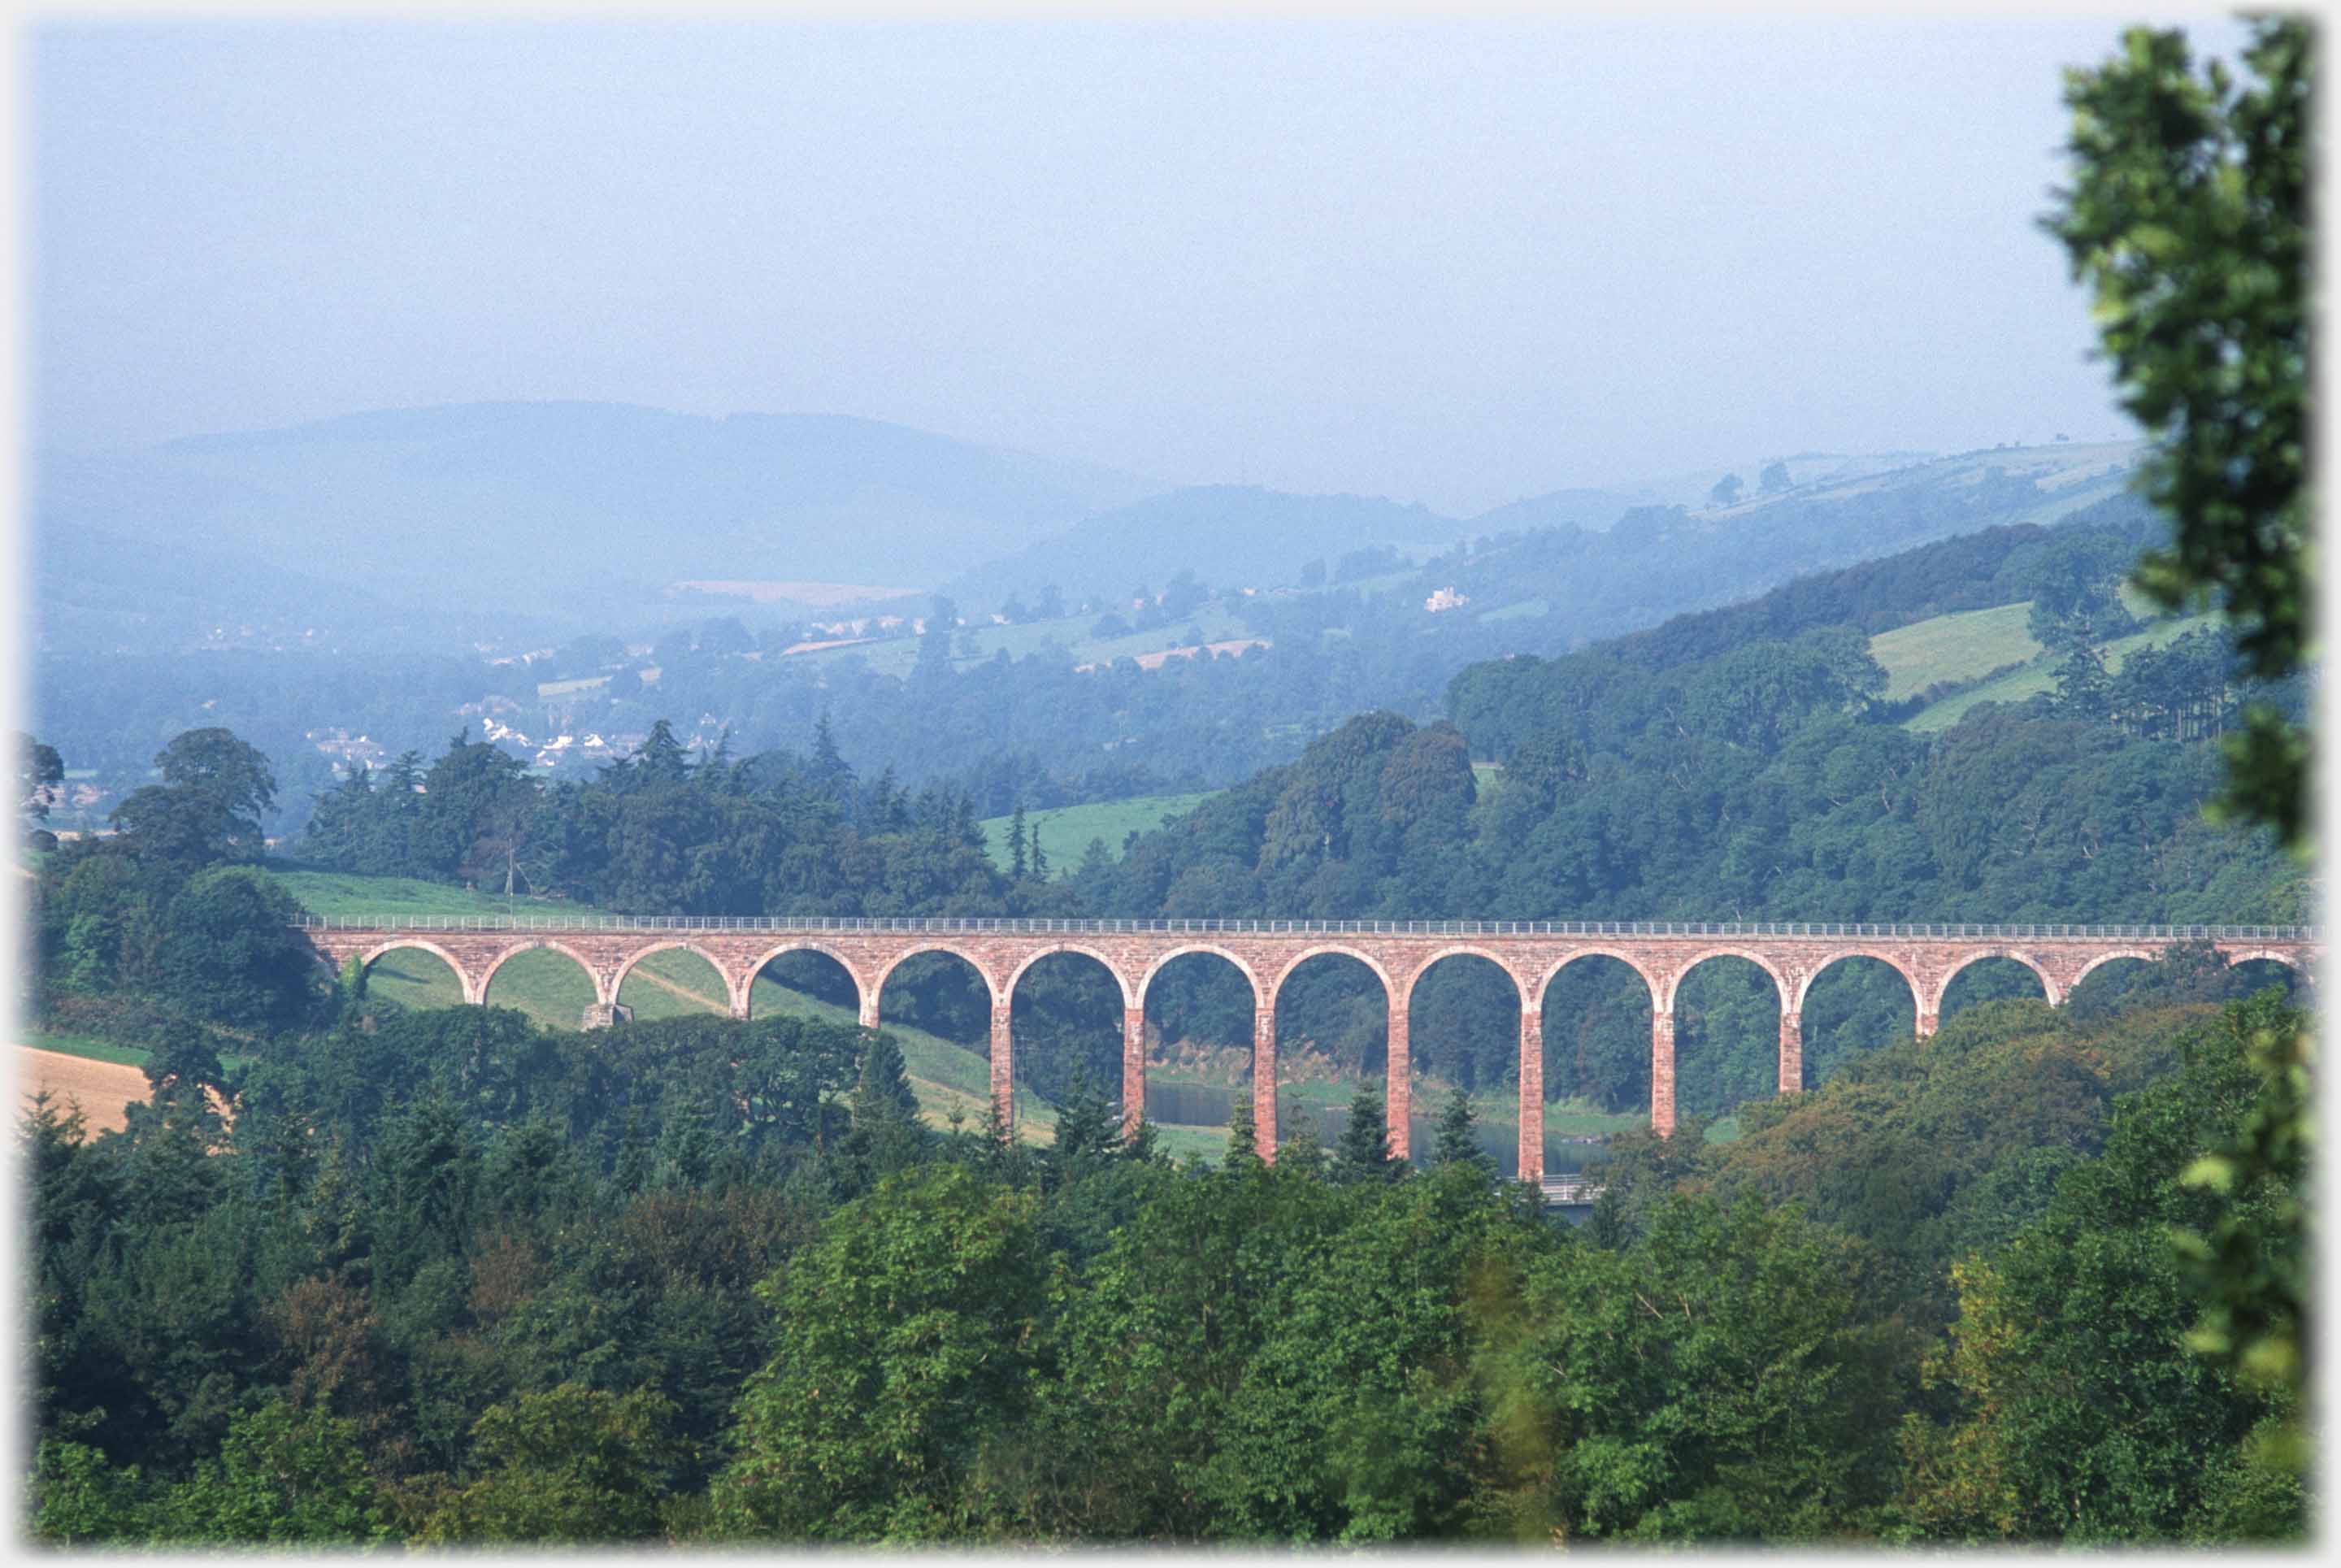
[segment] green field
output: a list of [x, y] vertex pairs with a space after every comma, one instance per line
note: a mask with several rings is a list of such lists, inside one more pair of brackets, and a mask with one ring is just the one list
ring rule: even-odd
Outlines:
[[[1171, 815], [1186, 812], [1211, 796], [1207, 793], [1137, 797], [1121, 801], [1099, 803], [1028, 813], [1027, 822], [1038, 827], [1042, 850], [1053, 874], [1061, 874], [1075, 869], [1091, 839], [1102, 839], [1110, 854], [1118, 860], [1127, 834], [1149, 831]], [[1009, 864], [1008, 832], [1013, 816], [989, 818], [981, 823], [991, 860], [1004, 870]]]
[[[21, 1043], [26, 1047], [112, 1064], [144, 1068], [151, 1054], [145, 1049], [84, 1034], [55, 1031], [27, 1025], [19, 1030]], [[241, 1054], [221, 1054], [221, 1066], [234, 1073], [252, 1059]]]
[[2034, 659], [2043, 651], [2027, 629], [2030, 601], [1981, 610], [1942, 615], [1883, 633], [1870, 639], [1870, 654], [1888, 673], [1885, 698], [1897, 702], [1939, 682], [1977, 679], [2007, 665]]
[[[954, 665], [964, 667], [987, 660], [1004, 650], [1012, 660], [1041, 652], [1053, 644], [1065, 650], [1073, 664], [1109, 663], [1115, 659], [1185, 644], [1184, 633], [1190, 625], [1200, 630], [1205, 643], [1239, 639], [1250, 635], [1242, 622], [1224, 602], [1212, 601], [1188, 616], [1157, 629], [1101, 639], [1091, 637], [1091, 629], [1102, 616], [1097, 614], [1010, 625], [970, 624], [953, 634]], [[920, 641], [917, 637], [894, 637], [792, 656], [789, 663], [862, 658], [878, 673], [906, 675], [916, 664]], [[971, 647], [972, 653], [960, 654], [961, 645]]]
[[1549, 613], [1549, 599], [1539, 597], [1513, 603], [1481, 613], [1476, 619], [1484, 623], [1499, 623], [1511, 620], [1540, 617]]
[[418, 879], [302, 870], [274, 864], [266, 868], [270, 875], [312, 914], [324, 917], [402, 916], [496, 916], [514, 914], [592, 913], [582, 906], [566, 902], [474, 892]]
[[[2055, 663], [2045, 656], [2006, 676], [1936, 703], [1905, 723], [1903, 727], [1918, 734], [1948, 729], [1974, 706], [1984, 702], [2016, 704], [2055, 688]], [[2105, 644], [2100, 651], [2108, 674], [2117, 672], [2127, 654], [2139, 649], [2162, 647], [2194, 631], [2213, 627], [2216, 616], [2201, 615], [2170, 620]]]
[[82, 1034], [51, 1031], [25, 1024], [19, 1032], [23, 1044], [32, 1048], [121, 1065], [143, 1067], [150, 1055], [146, 1050]]

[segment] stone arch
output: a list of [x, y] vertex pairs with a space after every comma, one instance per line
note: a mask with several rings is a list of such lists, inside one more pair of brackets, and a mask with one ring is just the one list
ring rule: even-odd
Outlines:
[[1718, 947], [1702, 951], [1677, 967], [1666, 982], [1660, 1011], [1673, 1013], [1677, 994], [1682, 982], [1696, 967], [1715, 958], [1737, 957], [1753, 964], [1764, 971], [1774, 983], [1780, 1005], [1784, 1011], [1788, 1010], [1790, 998], [1797, 994], [1778, 967], [1768, 959], [1751, 950], [1735, 947]]
[[473, 1004], [483, 1003], [487, 990], [487, 975], [474, 978], [453, 953], [442, 945], [416, 937], [391, 938], [360, 954], [361, 968], [370, 968], [376, 959], [387, 953], [399, 949], [414, 949], [430, 953], [447, 964], [463, 990], [464, 1003]]
[[782, 943], [755, 957], [740, 974], [725, 976], [733, 985], [733, 1015], [744, 1019], [749, 1017], [753, 983], [770, 964], [792, 952], [813, 952], [836, 963], [855, 987], [858, 1016], [867, 1020], [877, 999], [880, 988], [866, 984], [861, 972], [841, 954], [831, 947], [814, 941], [796, 940]]
[[1336, 944], [1326, 944], [1305, 949], [1290, 959], [1277, 974], [1269, 995], [1271, 1005], [1293, 974], [1304, 964], [1317, 957], [1330, 955], [1347, 956], [1366, 965], [1380, 981], [1385, 990], [1386, 1006], [1400, 1006], [1398, 989], [1386, 968], [1380, 961], [1362, 950]]
[[1028, 971], [1040, 961], [1052, 955], [1070, 953], [1091, 958], [1104, 967], [1121, 991], [1125, 1009], [1140, 1006], [1138, 995], [1127, 975], [1110, 959], [1094, 948], [1073, 943], [1060, 943], [1038, 949], [1021, 957], [1007, 978], [1002, 992], [1011, 1002], [1018, 984]]
[[1251, 988], [1256, 1011], [1267, 1005], [1259, 975], [1249, 963], [1229, 949], [1210, 944], [1187, 944], [1169, 950], [1151, 959], [1136, 985], [1136, 1000], [1131, 1004], [1142, 1009], [1152, 982], [1169, 964], [1179, 958], [1199, 953], [1217, 956], [1235, 967]]
[[2247, 962], [2266, 961], [2285, 965], [2305, 979], [2313, 979], [2306, 955], [2298, 953], [2290, 954], [2268, 949], [2254, 949], [2248, 951], [2239, 950], [2225, 957], [2229, 969]]
[[707, 962], [724, 986], [733, 1017], [742, 1016], [741, 994], [732, 976], [719, 959], [694, 943], [684, 939], [677, 938], [652, 943], [631, 954], [620, 963], [610, 983], [608, 1000], [613, 1004], [621, 998], [626, 977], [641, 960], [657, 952], [680, 949], [692, 953]]
[[1902, 962], [1884, 952], [1868, 948], [1850, 948], [1833, 952], [1805, 974], [1794, 990], [1794, 1001], [1788, 1010], [1801, 1015], [1807, 996], [1820, 974], [1839, 963], [1855, 958], [1868, 958], [1888, 964], [1902, 977], [1911, 992], [1915, 1011], [1925, 1012], [1923, 987], [1915, 973]]
[[2121, 948], [2102, 953], [2089, 959], [2074, 976], [2070, 989], [2076, 988], [2092, 973], [2108, 964], [2118, 960], [2132, 959], [2151, 963], [2156, 961], [2156, 954], [2143, 948]]
[[913, 946], [895, 954], [886, 960], [872, 978], [867, 993], [868, 998], [873, 1000], [882, 995], [888, 977], [907, 960], [929, 953], [937, 953], [959, 959], [972, 968], [984, 984], [994, 1010], [1007, 1005], [1007, 1000], [992, 971], [974, 954], [944, 943], [931, 943]]
[[609, 1005], [614, 998], [614, 989], [605, 989], [602, 974], [581, 954], [565, 944], [545, 937], [534, 937], [522, 940], [498, 952], [479, 977], [476, 997], [484, 1004], [495, 974], [507, 961], [525, 952], [547, 949], [562, 954], [578, 965], [589, 978], [595, 991], [597, 1004]]
[[1523, 1009], [1529, 1008], [1529, 986], [1509, 963], [1485, 949], [1466, 944], [1443, 948], [1416, 966], [1407, 977], [1396, 1004], [1410, 1012], [1413, 994], [1421, 981], [1434, 966], [1450, 957], [1469, 956], [1481, 959], [1494, 965], [1512, 984]]
[[1625, 950], [1604, 946], [1589, 946], [1573, 950], [1545, 972], [1534, 987], [1532, 1010], [1541, 1014], [1546, 994], [1552, 982], [1564, 968], [1585, 958], [1607, 957], [1624, 964], [1644, 981], [1649, 994], [1654, 1011], [1664, 1011], [1659, 1006], [1661, 988], [1658, 981], [1641, 961]]
[[1994, 948], [1964, 954], [1944, 973], [1936, 986], [1931, 1007], [1925, 1010], [1939, 1018], [1950, 985], [1958, 974], [1977, 963], [1995, 958], [2010, 959], [2031, 970], [2041, 982], [2045, 998], [2052, 1007], [2062, 1002], [2062, 991], [2043, 964], [2029, 954], [2014, 949]]

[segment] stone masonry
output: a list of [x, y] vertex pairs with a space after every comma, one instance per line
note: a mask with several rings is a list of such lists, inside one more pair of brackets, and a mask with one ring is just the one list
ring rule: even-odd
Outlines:
[[322, 958], [335, 967], [404, 947], [433, 953], [454, 971], [468, 1003], [482, 1004], [498, 967], [519, 953], [543, 948], [563, 953], [585, 969], [597, 991], [596, 1016], [611, 1016], [629, 969], [651, 954], [678, 947], [701, 954], [724, 980], [733, 1017], [747, 1017], [752, 980], [765, 965], [789, 952], [819, 952], [841, 964], [859, 991], [861, 1024], [874, 1028], [885, 978], [906, 958], [936, 951], [963, 958], [981, 974], [991, 995], [991, 1087], [1004, 1125], [1013, 1123], [1011, 998], [1031, 964], [1054, 953], [1080, 954], [1102, 964], [1123, 992], [1123, 1118], [1134, 1124], [1145, 1103], [1144, 997], [1154, 977], [1173, 959], [1197, 953], [1217, 955], [1241, 973], [1255, 994], [1252, 1094], [1260, 1152], [1272, 1159], [1276, 1144], [1276, 1000], [1287, 978], [1306, 961], [1329, 953], [1358, 959], [1380, 978], [1388, 999], [1388, 1116], [1392, 1153], [1410, 1154], [1410, 1004], [1420, 977], [1441, 959], [1468, 954], [1490, 962], [1512, 980], [1520, 997], [1519, 1146], [1521, 1179], [1543, 1174], [1542, 1003], [1548, 984], [1566, 964], [1600, 954], [1624, 963], [1644, 980], [1652, 998], [1651, 1127], [1664, 1136], [1675, 1127], [1675, 1000], [1683, 977], [1698, 964], [1724, 955], [1748, 959], [1772, 978], [1781, 1000], [1778, 1086], [1784, 1094], [1802, 1088], [1801, 1007], [1815, 977], [1839, 960], [1867, 956], [1893, 967], [1911, 988], [1918, 1035], [1933, 1034], [1952, 977], [1978, 960], [2006, 956], [2034, 970], [2053, 1004], [2097, 965], [2123, 957], [2150, 959], [2173, 940], [2205, 935], [2230, 964], [2266, 957], [2305, 971], [2321, 948], [2321, 933], [2299, 927], [1838, 926], [1577, 925], [1556, 923], [1396, 923], [933, 921], [703, 921], [583, 917], [572, 922], [311, 922], [304, 929]]

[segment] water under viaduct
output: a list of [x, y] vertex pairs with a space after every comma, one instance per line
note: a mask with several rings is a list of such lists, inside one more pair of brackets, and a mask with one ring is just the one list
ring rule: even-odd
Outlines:
[[732, 1015], [748, 1017], [752, 984], [765, 965], [791, 952], [818, 952], [840, 964], [859, 992], [861, 1024], [875, 1028], [885, 979], [904, 960], [927, 952], [957, 955], [974, 968], [991, 993], [990, 1084], [1003, 1122], [1012, 1119], [1011, 1001], [1025, 971], [1050, 954], [1081, 954], [1100, 962], [1119, 984], [1124, 1004], [1122, 1107], [1126, 1123], [1142, 1115], [1145, 1097], [1144, 1004], [1149, 985], [1169, 962], [1190, 954], [1215, 954], [1244, 975], [1254, 998], [1252, 1095], [1260, 1149], [1272, 1157], [1276, 1141], [1276, 1002], [1286, 980], [1303, 962], [1328, 954], [1353, 957], [1378, 975], [1387, 995], [1388, 1118], [1392, 1152], [1408, 1154], [1410, 1124], [1409, 1008], [1417, 981], [1438, 961], [1463, 954], [1489, 960], [1510, 978], [1519, 996], [1519, 1174], [1534, 1181], [1544, 1168], [1542, 1004], [1548, 985], [1569, 963], [1600, 955], [1626, 964], [1648, 984], [1652, 1004], [1651, 1124], [1663, 1135], [1675, 1128], [1675, 999], [1685, 974], [1717, 957], [1742, 957], [1768, 974], [1779, 994], [1778, 1090], [1791, 1094], [1802, 1084], [1801, 1008], [1816, 976], [1842, 959], [1870, 958], [1893, 967], [1911, 988], [1918, 1035], [1933, 1034], [1953, 977], [1984, 958], [2009, 958], [2031, 969], [2054, 1004], [2095, 968], [2119, 958], [2152, 959], [2176, 941], [2208, 940], [2230, 964], [2266, 958], [2305, 972], [2322, 945], [2314, 927], [1509, 922], [1353, 922], [556, 916], [311, 919], [302, 926], [322, 957], [337, 968], [403, 948], [429, 951], [452, 967], [468, 1004], [483, 1004], [497, 968], [520, 953], [547, 947], [569, 955], [593, 977], [599, 1011], [607, 1017], [633, 965], [660, 950], [687, 948], [711, 963], [728, 988]]

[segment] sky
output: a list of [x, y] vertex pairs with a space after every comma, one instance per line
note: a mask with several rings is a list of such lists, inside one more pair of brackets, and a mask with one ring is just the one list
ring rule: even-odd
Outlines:
[[1232, 483], [1390, 496], [1464, 516], [1523, 496], [1808, 451], [1936, 450], [2131, 434], [2092, 348], [2087, 301], [2038, 220], [2062, 170], [2060, 70], [2111, 53], [2116, 20], [1663, 17], [1643, 22], [1001, 24], [49, 22], [26, 34], [26, 439], [84, 452], [397, 406], [503, 399], [617, 401], [702, 413], [849, 413], [1176, 484]]

